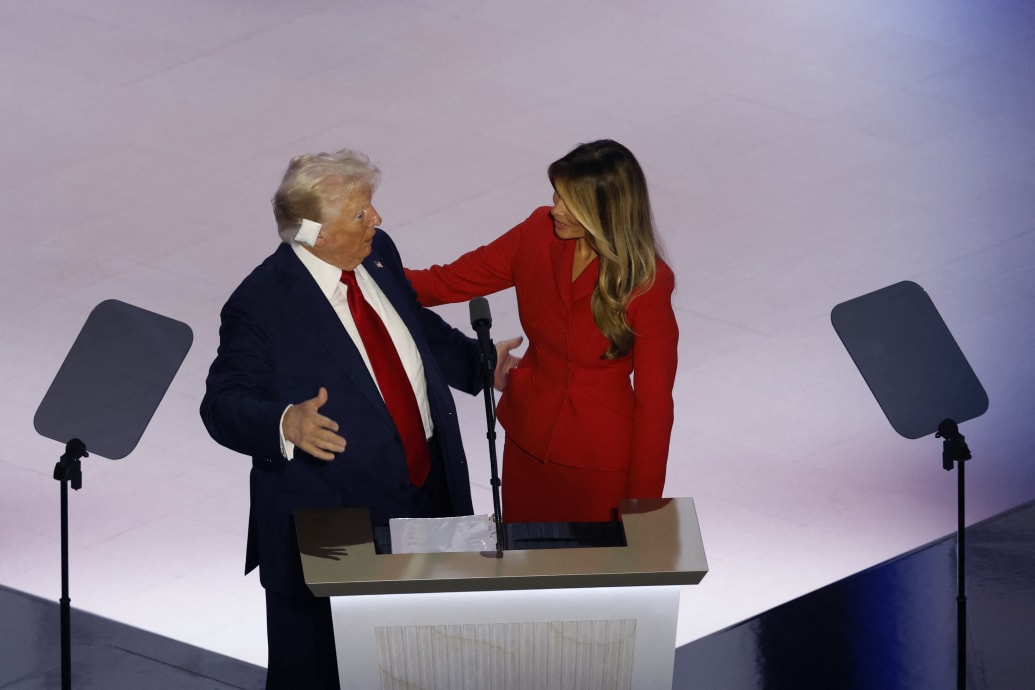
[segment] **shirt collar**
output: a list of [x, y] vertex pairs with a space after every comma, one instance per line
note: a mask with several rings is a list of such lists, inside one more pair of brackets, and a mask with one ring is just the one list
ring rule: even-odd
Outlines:
[[[316, 256], [299, 243], [291, 241], [291, 247], [302, 263], [312, 276], [323, 294], [329, 299], [340, 284], [342, 270]], [[360, 264], [354, 270], [358, 279], [363, 280], [367, 278], [366, 269]]]

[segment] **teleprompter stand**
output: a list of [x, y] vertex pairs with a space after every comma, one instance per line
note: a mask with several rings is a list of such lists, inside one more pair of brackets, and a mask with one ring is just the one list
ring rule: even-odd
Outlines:
[[68, 485], [75, 491], [82, 487], [82, 459], [89, 456], [86, 443], [94, 454], [111, 459], [121, 459], [131, 452], [141, 437], [192, 343], [192, 332], [187, 325], [116, 300], [106, 300], [93, 309], [35, 414], [34, 425], [39, 434], [67, 445], [54, 470], [54, 479], [60, 482], [62, 596], [60, 600], [62, 690], [71, 689], [71, 648], [68, 550]]
[[904, 281], [837, 305], [831, 312], [832, 324], [892, 426], [901, 436], [917, 439], [932, 433], [943, 440], [942, 468], [948, 471], [958, 469], [957, 574], [957, 689], [964, 690], [966, 686], [965, 492], [964, 463], [972, 457], [957, 424], [982, 415], [989, 407], [986, 393], [926, 292], [916, 283]]

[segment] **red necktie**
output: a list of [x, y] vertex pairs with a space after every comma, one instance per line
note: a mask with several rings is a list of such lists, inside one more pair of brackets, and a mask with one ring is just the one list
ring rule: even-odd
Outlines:
[[395, 346], [382, 320], [364, 298], [352, 271], [343, 271], [341, 280], [347, 287], [347, 301], [369, 359], [382, 395], [402, 441], [406, 456], [410, 482], [419, 487], [425, 483], [430, 467], [430, 455], [419, 408], [413, 389]]

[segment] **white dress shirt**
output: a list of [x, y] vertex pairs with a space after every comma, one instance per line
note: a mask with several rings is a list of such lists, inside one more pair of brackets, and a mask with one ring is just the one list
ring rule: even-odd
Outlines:
[[[430, 438], [434, 431], [427, 394], [423, 363], [411, 333], [394, 308], [364, 266], [360, 265], [354, 269], [356, 280], [365, 299], [382, 320], [395, 346], [414, 391], [423, 422], [426, 437]], [[317, 257], [298, 243], [292, 243], [292, 248], [333, 308], [346, 331], [356, 346], [372, 378], [377, 383], [369, 358], [347, 303], [347, 287], [341, 283], [341, 270]], [[294, 445], [283, 437], [283, 415], [281, 421], [281, 440], [285, 458], [290, 460], [293, 456]]]

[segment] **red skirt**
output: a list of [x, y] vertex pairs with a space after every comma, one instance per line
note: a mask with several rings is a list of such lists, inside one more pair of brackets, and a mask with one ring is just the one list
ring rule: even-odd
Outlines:
[[603, 471], [544, 462], [526, 452], [508, 438], [505, 442], [502, 466], [502, 478], [501, 497], [504, 522], [599, 522], [613, 520], [619, 500], [626, 498], [628, 471]]

